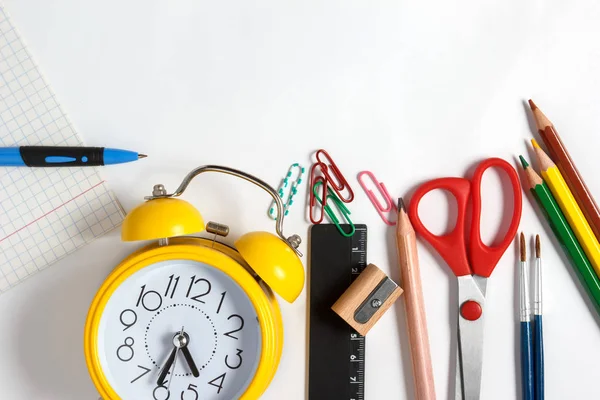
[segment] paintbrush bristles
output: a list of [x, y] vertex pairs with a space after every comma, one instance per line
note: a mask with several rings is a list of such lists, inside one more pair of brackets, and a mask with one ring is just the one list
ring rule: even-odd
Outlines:
[[536, 258], [541, 258], [541, 252], [540, 239], [539, 235], [536, 235], [535, 244]]
[[520, 236], [520, 258], [522, 262], [525, 262], [526, 260], [526, 250], [525, 237], [523, 233], [521, 233]]

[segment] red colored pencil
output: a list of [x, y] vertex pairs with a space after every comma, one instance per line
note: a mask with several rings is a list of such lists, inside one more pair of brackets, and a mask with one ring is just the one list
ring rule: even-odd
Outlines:
[[533, 114], [538, 131], [548, 150], [550, 156], [556, 164], [558, 168], [572, 192], [584, 215], [592, 229], [596, 237], [600, 242], [600, 209], [596, 203], [557, 132], [554, 126], [535, 104], [532, 100], [528, 100]]

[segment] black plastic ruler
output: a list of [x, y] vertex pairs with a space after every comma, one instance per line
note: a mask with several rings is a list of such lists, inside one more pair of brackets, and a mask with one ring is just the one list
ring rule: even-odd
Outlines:
[[[356, 224], [356, 233], [350, 238], [343, 237], [333, 224], [312, 225], [310, 236], [309, 305], [309, 351], [308, 400], [364, 400], [365, 356], [365, 338], [359, 334], [331, 310], [331, 306], [345, 291], [366, 266], [367, 256], [367, 226], [363, 224]], [[349, 225], [341, 225], [345, 232], [349, 230]]]

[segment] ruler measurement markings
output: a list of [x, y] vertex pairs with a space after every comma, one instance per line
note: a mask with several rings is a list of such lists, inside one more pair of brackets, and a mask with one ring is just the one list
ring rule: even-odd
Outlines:
[[[359, 376], [350, 399], [364, 400], [364, 372], [365, 364], [364, 360], [365, 338], [357, 333], [353, 333], [350, 338], [350, 344], [353, 355], [356, 354], [354, 359], [350, 359], [349, 368], [350, 375], [357, 375]], [[352, 237], [352, 242], [351, 266], [351, 280], [354, 281], [366, 267], [366, 229], [356, 229], [358, 235]]]
[[[330, 307], [366, 267], [366, 249], [367, 227], [363, 224], [356, 225], [356, 233], [352, 238], [346, 238], [341, 236], [333, 224], [312, 225], [311, 230], [310, 291], [309, 376], [308, 400], [364, 400], [365, 338], [361, 336], [332, 312]], [[341, 228], [348, 228], [346, 224]], [[343, 368], [345, 363], [348, 369]]]

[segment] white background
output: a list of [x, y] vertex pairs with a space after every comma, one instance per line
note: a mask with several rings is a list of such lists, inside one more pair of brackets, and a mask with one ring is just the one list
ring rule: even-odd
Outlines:
[[[523, 101], [531, 96], [557, 127], [591, 190], [600, 197], [597, 157], [599, 146], [600, 3], [594, 0], [400, 1], [156, 1], [4, 0], [6, 6], [86, 144], [134, 149], [150, 155], [143, 161], [102, 170], [127, 211], [140, 202], [156, 182], [172, 190], [192, 167], [213, 162], [243, 169], [276, 184], [292, 162], [308, 163], [315, 149], [327, 148], [354, 185], [356, 200], [350, 205], [353, 221], [369, 224], [369, 260], [399, 279], [393, 232], [382, 223], [355, 178], [359, 170], [372, 170], [394, 196], [409, 195], [416, 185], [435, 176], [463, 176], [474, 163], [493, 155], [515, 163], [514, 156], [526, 152], [533, 125]], [[139, 244], [122, 244], [116, 230], [0, 297], [0, 399], [97, 399], [97, 395], [87, 373], [82, 352], [83, 326], [89, 304], [97, 288], [113, 267]], [[540, 223], [528, 194], [524, 201], [521, 229], [529, 235], [540, 232], [544, 248], [545, 298], [546, 392], [548, 399], [588, 399], [597, 397], [600, 322], [545, 223]], [[515, 252], [512, 246], [489, 281], [482, 394], [484, 399], [520, 398]], [[456, 284], [446, 265], [421, 242], [419, 248], [438, 398], [447, 398], [453, 386]], [[414, 393], [402, 299], [368, 334], [366, 399], [411, 399]], [[262, 191], [228, 177], [217, 175], [200, 177], [186, 194], [208, 219], [230, 224], [232, 240], [248, 230], [272, 230], [273, 224], [265, 215], [270, 201]], [[277, 376], [263, 399], [297, 400], [305, 398], [306, 293], [293, 304], [283, 304], [286, 345]], [[484, 182], [484, 239], [494, 238], [502, 198], [498, 175], [489, 173]], [[442, 231], [447, 211], [442, 195], [432, 195], [421, 208], [427, 222]], [[286, 222], [286, 233], [299, 232], [306, 240], [308, 225], [299, 200]]]

